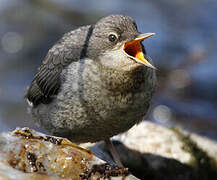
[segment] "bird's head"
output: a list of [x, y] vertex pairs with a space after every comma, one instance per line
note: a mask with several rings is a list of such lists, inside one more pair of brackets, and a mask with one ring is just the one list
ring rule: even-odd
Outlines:
[[154, 35], [154, 33], [145, 33], [143, 34], [138, 32], [137, 27], [135, 21], [131, 17], [120, 15], [112, 15], [103, 18], [98, 21], [93, 27], [92, 25], [92, 30], [89, 43], [91, 48], [89, 50], [93, 50], [95, 55], [97, 54], [98, 60], [104, 65], [111, 68], [126, 70], [130, 70], [134, 69], [138, 67], [146, 66], [154, 69], [156, 68], [150, 63], [145, 51], [143, 44], [142, 46], [142, 41], [149, 37]]

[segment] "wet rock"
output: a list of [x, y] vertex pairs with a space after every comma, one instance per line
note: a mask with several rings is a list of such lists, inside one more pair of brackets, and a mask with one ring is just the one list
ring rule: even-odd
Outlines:
[[[178, 128], [173, 128], [173, 129], [164, 127], [148, 122], [143, 122], [135, 126], [127, 132], [114, 138], [114, 143], [122, 161], [125, 167], [129, 167], [129, 170], [138, 177], [142, 179], [181, 180], [200, 180], [213, 179], [217, 178], [217, 143], [204, 137], [194, 134], [190, 134]], [[99, 143], [91, 147], [91, 150], [100, 157], [105, 160], [110, 162], [111, 161], [110, 155], [104, 143]]]
[[80, 180], [111, 179], [139, 180], [131, 175], [127, 168], [121, 168], [115, 165], [108, 164], [96, 157], [93, 153], [78, 146], [72, 143], [66, 139], [52, 136], [46, 136], [46, 135], [27, 128], [17, 128], [14, 132], [0, 133], [0, 180], [18, 180], [37, 179], [44, 180], [42, 179], [51, 180]]
[[[127, 168], [121, 168], [115, 165], [104, 143], [98, 143], [94, 145], [88, 145], [95, 154], [102, 159], [97, 158], [91, 151], [82, 148], [72, 143], [66, 139], [47, 135], [37, 132], [28, 128], [19, 128], [12, 132], [0, 133], [0, 180], [23, 180], [30, 179], [63, 180], [71, 179], [76, 180], [114, 179], [137, 180], [134, 176], [130, 175], [130, 172], [142, 179], [157, 180], [204, 180], [212, 178], [217, 178], [217, 143], [213, 141], [195, 134], [190, 134], [178, 128], [167, 128], [148, 122], [142, 122], [131, 129], [127, 132], [118, 136], [114, 137], [114, 143], [122, 161]], [[106, 162], [100, 159], [106, 160]]]

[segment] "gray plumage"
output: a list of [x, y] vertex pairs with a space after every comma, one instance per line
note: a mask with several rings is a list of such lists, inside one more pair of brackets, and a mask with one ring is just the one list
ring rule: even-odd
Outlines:
[[[133, 19], [129, 17], [121, 15], [113, 15], [103, 18], [94, 25], [84, 26], [65, 34], [49, 51], [43, 62], [39, 68], [26, 95], [28, 101], [32, 104], [31, 111], [36, 122], [43, 126], [53, 134], [68, 138], [75, 142], [93, 142], [105, 139], [125, 131], [132, 127], [136, 123], [142, 120], [147, 112], [153, 93], [155, 84], [155, 74], [154, 70], [136, 62], [124, 55], [121, 48], [125, 42], [135, 39], [139, 34], [135, 23]], [[116, 41], [111, 42], [108, 37], [112, 33], [118, 37]]]

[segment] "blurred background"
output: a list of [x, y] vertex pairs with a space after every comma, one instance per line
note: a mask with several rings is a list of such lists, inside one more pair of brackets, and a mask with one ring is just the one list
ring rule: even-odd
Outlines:
[[79, 26], [94, 23], [101, 17], [111, 14], [124, 14], [133, 17], [136, 21], [141, 32], [156, 32], [155, 36], [144, 41], [144, 44], [148, 53], [152, 58], [157, 69], [158, 83], [156, 92], [149, 115], [145, 118], [151, 121], [168, 126], [180, 126], [189, 131], [201, 134], [217, 140], [217, 26], [217, 0], [133, 0], [106, 0], [102, 1], [94, 0], [20, 0], [14, 1], [0, 0], [0, 131], [11, 130], [18, 126], [20, 127], [27, 126], [38, 129], [31, 120], [31, 117], [27, 114], [26, 105], [24, 98], [27, 86], [30, 84], [37, 69], [50, 47], [65, 33]]

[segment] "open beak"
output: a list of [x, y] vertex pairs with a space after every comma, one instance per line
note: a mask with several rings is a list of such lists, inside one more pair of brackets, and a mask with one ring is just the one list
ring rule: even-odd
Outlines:
[[134, 39], [134, 40], [126, 42], [124, 45], [123, 50], [126, 55], [137, 62], [143, 64], [148, 67], [155, 69], [156, 69], [153, 65], [149, 63], [149, 62], [145, 57], [142, 51], [142, 48], [141, 43], [144, 39], [148, 39], [147, 38], [152, 36], [156, 34], [154, 33], [143, 33], [145, 34], [141, 34]]

